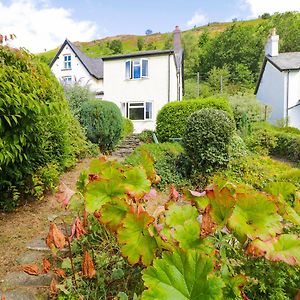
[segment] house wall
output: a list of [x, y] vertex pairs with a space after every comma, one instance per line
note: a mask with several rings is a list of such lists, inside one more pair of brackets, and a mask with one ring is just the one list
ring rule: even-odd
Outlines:
[[168, 80], [169, 60], [170, 62], [170, 101], [177, 101], [177, 80], [175, 60], [173, 55], [159, 55], [155, 56], [143, 57], [148, 59], [149, 63], [149, 78], [134, 79], [128, 80], [125, 79], [125, 62], [129, 59], [108, 60], [104, 60], [104, 99], [116, 103], [121, 109], [121, 103], [128, 102], [153, 101], [153, 120], [133, 121], [135, 133], [138, 133], [146, 129], [155, 130], [156, 118], [159, 111], [164, 105], [168, 103]]
[[288, 115], [289, 125], [293, 127], [296, 127], [300, 129], [300, 108], [299, 106], [295, 107], [294, 106], [298, 104], [299, 104], [300, 96], [300, 72], [298, 71], [290, 71], [289, 74], [287, 72], [285, 76], [289, 76], [289, 86], [288, 91], [289, 91], [288, 104]]
[[272, 110], [269, 121], [275, 124], [277, 120], [285, 118], [286, 104], [285, 106], [286, 92], [286, 75], [283, 71], [282, 73], [269, 62], [267, 62], [265, 68], [264, 72], [257, 94], [257, 99], [261, 101], [264, 104], [272, 106]]
[[[72, 82], [79, 82], [83, 86], [88, 86], [92, 92], [98, 92], [103, 91], [103, 79], [97, 80], [95, 77], [91, 76], [72, 50], [67, 44], [60, 54], [57, 60], [56, 60], [51, 68], [52, 71], [60, 82], [64, 76], [72, 76]], [[71, 54], [71, 64], [72, 70], [64, 70], [64, 55], [68, 55], [66, 54]]]

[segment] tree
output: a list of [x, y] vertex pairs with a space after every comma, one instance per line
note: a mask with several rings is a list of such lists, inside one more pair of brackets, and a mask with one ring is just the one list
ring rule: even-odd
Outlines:
[[113, 52], [113, 54], [119, 54], [123, 52], [123, 45], [121, 41], [119, 40], [114, 40], [110, 42], [109, 47]]
[[146, 35], [150, 35], [154, 33], [153, 32], [151, 29], [147, 29], [145, 33]]
[[144, 41], [144, 38], [143, 37], [139, 37], [137, 41], [137, 47], [140, 52], [143, 48], [145, 43]]

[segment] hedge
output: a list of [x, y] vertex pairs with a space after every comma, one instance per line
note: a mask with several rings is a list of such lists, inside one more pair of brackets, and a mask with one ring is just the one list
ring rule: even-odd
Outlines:
[[85, 127], [87, 136], [90, 141], [99, 145], [100, 149], [103, 153], [112, 151], [115, 147], [121, 138], [123, 129], [123, 118], [120, 110], [117, 105], [111, 102], [97, 99], [93, 99], [85, 102], [82, 106], [81, 115], [81, 121], [83, 126]]
[[48, 182], [41, 182], [45, 176], [54, 176], [50, 180], [56, 181], [55, 175], [76, 162], [77, 155], [81, 155], [83, 148], [87, 148], [87, 144], [80, 126], [71, 113], [62, 88], [48, 67], [36, 58], [23, 51], [10, 49], [6, 47], [0, 47], [0, 172], [0, 209], [13, 209], [22, 196], [40, 195]]
[[223, 98], [214, 98], [210, 98], [191, 100], [186, 100], [179, 102], [173, 102], [169, 103], [162, 108], [159, 113], [157, 117], [157, 121], [156, 130], [158, 137], [161, 142], [168, 141], [172, 138], [181, 138], [184, 134], [188, 118], [193, 113], [204, 108], [214, 108], [220, 110], [226, 111], [233, 118], [233, 113], [231, 108], [227, 99]]

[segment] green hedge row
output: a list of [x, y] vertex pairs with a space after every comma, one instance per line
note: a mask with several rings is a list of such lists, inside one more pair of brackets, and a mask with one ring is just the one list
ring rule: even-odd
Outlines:
[[263, 148], [267, 148], [270, 154], [284, 158], [294, 162], [299, 163], [300, 161], [300, 132], [298, 129], [289, 127], [281, 128], [276, 127], [268, 123], [261, 122], [255, 125], [253, 129], [253, 132], [250, 138]]
[[172, 138], [181, 138], [184, 134], [188, 118], [193, 113], [204, 108], [214, 108], [220, 110], [226, 111], [229, 115], [233, 117], [233, 113], [228, 101], [224, 98], [204, 98], [206, 99], [187, 100], [179, 102], [172, 102], [164, 106], [160, 111], [157, 117], [157, 121], [156, 130], [158, 137], [161, 142], [168, 141]]
[[62, 88], [48, 67], [24, 51], [14, 50], [4, 47], [0, 47], [0, 179], [0, 209], [13, 209], [21, 197], [27, 195], [40, 196], [45, 188], [49, 187], [48, 182], [56, 182], [58, 172], [61, 172], [64, 168], [72, 166], [76, 161], [77, 157], [87, 150], [87, 143], [77, 120], [72, 116]]

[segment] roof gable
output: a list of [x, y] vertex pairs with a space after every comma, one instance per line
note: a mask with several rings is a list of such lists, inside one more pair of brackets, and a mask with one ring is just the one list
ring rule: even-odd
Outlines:
[[59, 56], [67, 44], [89, 73], [89, 74], [97, 79], [103, 79], [103, 62], [102, 58], [92, 58], [88, 57], [82, 52], [72, 43], [67, 39], [66, 39], [59, 50], [54, 58], [50, 63], [50, 67], [52, 67], [55, 62], [59, 57]]

